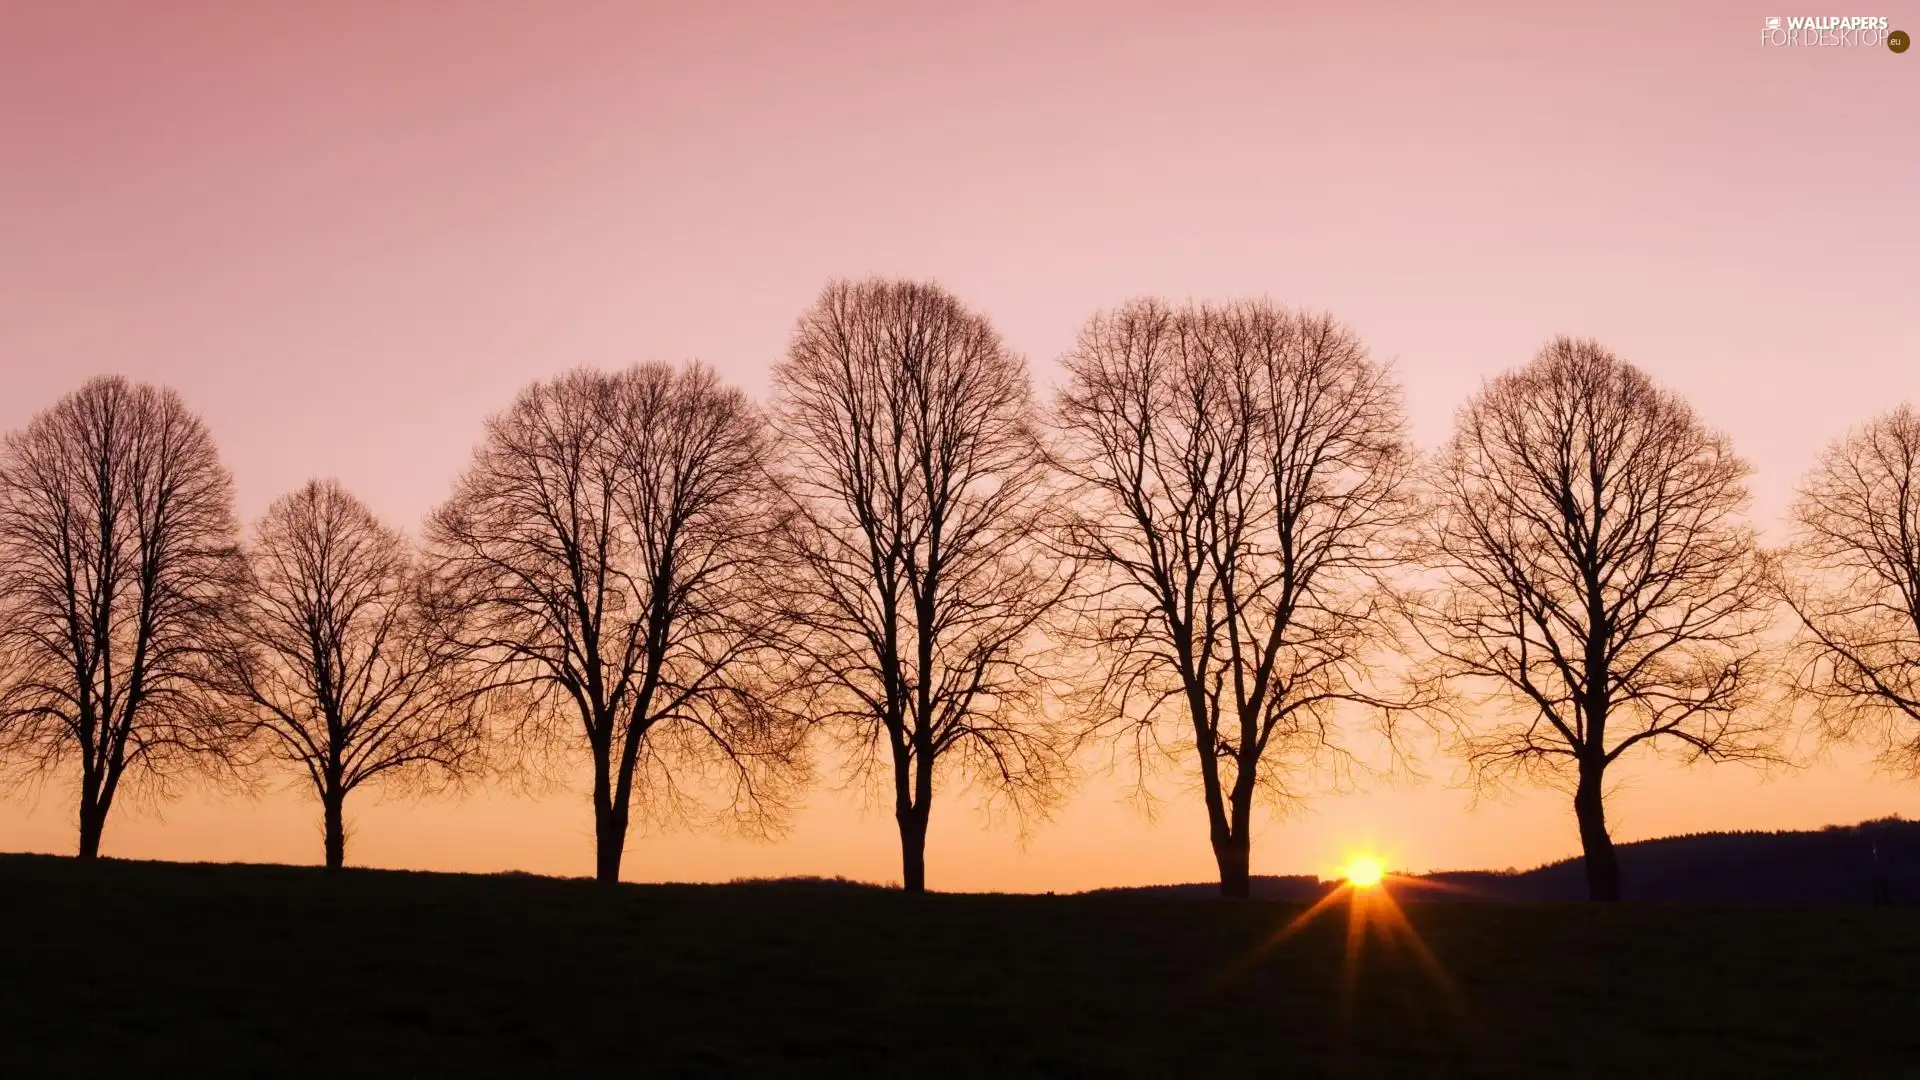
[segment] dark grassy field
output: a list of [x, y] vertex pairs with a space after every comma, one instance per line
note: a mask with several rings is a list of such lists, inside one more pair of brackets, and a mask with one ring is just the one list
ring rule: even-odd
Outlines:
[[1124, 897], [907, 896], [838, 886], [616, 887], [545, 879], [112, 862], [0, 856], [0, 1076], [267, 1075], [529, 1076], [563, 1074], [719, 1075], [1394, 1076], [1920, 1076], [1920, 919], [1904, 908], [1407, 905], [1406, 912], [1454, 986], [1438, 984], [1407, 951], [1368, 941], [1350, 1002], [1343, 992], [1344, 908], [1270, 949], [1260, 945], [1300, 910], [1290, 905]]

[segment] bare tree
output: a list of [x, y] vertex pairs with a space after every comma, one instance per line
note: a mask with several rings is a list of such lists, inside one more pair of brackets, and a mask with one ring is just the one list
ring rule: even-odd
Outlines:
[[1104, 570], [1086, 594], [1086, 626], [1106, 674], [1088, 696], [1094, 731], [1116, 734], [1130, 750], [1144, 795], [1150, 764], [1179, 758], [1197, 769], [1223, 896], [1248, 895], [1253, 811], [1257, 798], [1294, 799], [1287, 778], [1331, 743], [1335, 707], [1344, 702], [1395, 705], [1369, 688], [1365, 661], [1391, 633], [1381, 576], [1395, 562], [1391, 538], [1410, 512], [1406, 486], [1412, 460], [1398, 389], [1353, 333], [1328, 316], [1296, 314], [1262, 302], [1177, 310], [1148, 299], [1093, 318], [1065, 363], [1071, 380], [1058, 396], [1059, 458], [1082, 492], [1065, 519], [1062, 539], [1074, 556]]
[[1437, 503], [1425, 529], [1425, 564], [1442, 579], [1417, 612], [1434, 659], [1429, 675], [1472, 688], [1484, 709], [1466, 720], [1465, 748], [1478, 776], [1493, 779], [1513, 770], [1572, 786], [1590, 893], [1596, 901], [1620, 898], [1620, 872], [1604, 816], [1606, 770], [1634, 747], [1672, 745], [1692, 759], [1768, 759], [1774, 739], [1770, 713], [1750, 709], [1769, 598], [1752, 531], [1742, 520], [1748, 465], [1679, 398], [1594, 342], [1557, 338], [1531, 364], [1493, 380], [1464, 407], [1436, 469]]
[[257, 526], [249, 556], [251, 580], [214, 663], [210, 682], [249, 715], [275, 756], [303, 770], [322, 806], [325, 862], [330, 870], [343, 865], [346, 835], [344, 809], [347, 796], [369, 782], [427, 788], [455, 779], [477, 759], [481, 733], [471, 703], [454, 678], [457, 653], [444, 646], [412, 551], [406, 541], [335, 481], [313, 481], [275, 502]]
[[751, 828], [768, 828], [785, 808], [783, 792], [796, 773], [800, 734], [785, 714], [771, 707], [758, 682], [771, 642], [764, 606], [774, 519], [764, 483], [767, 449], [762, 416], [738, 391], [722, 386], [709, 368], [645, 365], [614, 374], [578, 371], [530, 387], [487, 427], [487, 436], [450, 499], [428, 525], [449, 610], [443, 621], [466, 655], [487, 667], [488, 701], [529, 751], [585, 749], [591, 764], [598, 879], [617, 881], [632, 814], [686, 817], [704, 787], [719, 786], [729, 809]]
[[221, 761], [228, 734], [196, 690], [203, 643], [222, 620], [236, 582], [238, 565], [231, 481], [204, 426], [171, 390], [105, 377], [92, 380], [7, 438], [0, 459], [0, 757], [38, 776], [76, 762], [79, 768], [79, 855], [97, 857], [108, 814], [125, 785], [143, 780], [158, 795], [183, 771]]
[[1793, 686], [1815, 705], [1815, 717], [1829, 737], [1842, 740], [1870, 734], [1882, 743], [1884, 762], [1910, 775], [1920, 775], [1920, 658], [1920, 416], [1904, 404], [1832, 446], [1804, 484], [1793, 513], [1797, 533], [1786, 551], [1780, 592], [1800, 622]]
[[1036, 542], [1044, 474], [1026, 368], [984, 320], [934, 284], [876, 281], [832, 283], [802, 321], [775, 376], [791, 510], [787, 539], [799, 567], [787, 620], [810, 709], [853, 748], [855, 775], [886, 784], [902, 844], [903, 887], [914, 893], [925, 889], [925, 841], [938, 778], [949, 771], [983, 786], [985, 797], [1024, 813], [1044, 811], [1065, 780], [1058, 735], [1041, 699], [1042, 677], [1031, 661], [1037, 624], [1061, 592], [1060, 576]]

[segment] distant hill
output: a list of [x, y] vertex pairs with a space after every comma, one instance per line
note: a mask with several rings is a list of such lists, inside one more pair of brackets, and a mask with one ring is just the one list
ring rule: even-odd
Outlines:
[[[1308, 875], [1268, 876], [1254, 875], [1249, 883], [1253, 899], [1305, 902], [1317, 899], [1337, 884]], [[1089, 890], [1087, 895], [1128, 895], [1217, 897], [1220, 891], [1216, 882], [1114, 887]]]
[[[1626, 900], [1700, 904], [1873, 903], [1878, 875], [1887, 902], [1920, 905], [1920, 821], [1892, 818], [1809, 831], [1697, 833], [1617, 845]], [[1404, 900], [1482, 900], [1573, 901], [1586, 899], [1583, 859], [1574, 857], [1525, 871], [1450, 871], [1400, 879], [1394, 894]], [[1308, 875], [1256, 877], [1251, 885], [1254, 898], [1299, 901], [1313, 901], [1338, 884]], [[1197, 883], [1104, 890], [1100, 893], [1217, 896], [1216, 884]]]

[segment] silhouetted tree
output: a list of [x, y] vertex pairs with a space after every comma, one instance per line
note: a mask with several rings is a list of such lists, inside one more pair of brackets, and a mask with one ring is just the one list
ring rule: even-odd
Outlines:
[[1477, 689], [1480, 707], [1465, 719], [1465, 750], [1480, 777], [1521, 769], [1571, 783], [1590, 894], [1596, 901], [1620, 898], [1620, 872], [1605, 820], [1604, 783], [1608, 767], [1637, 745], [1675, 744], [1692, 759], [1768, 758], [1773, 734], [1769, 716], [1747, 710], [1769, 597], [1751, 530], [1742, 520], [1748, 466], [1681, 399], [1592, 341], [1559, 338], [1548, 344], [1530, 365], [1494, 379], [1463, 408], [1436, 470], [1436, 503], [1425, 527], [1424, 561], [1443, 583], [1423, 597], [1417, 615], [1434, 660], [1427, 674]]
[[1056, 731], [1040, 701], [1041, 678], [1031, 661], [1036, 625], [1060, 593], [1060, 581], [1035, 540], [1044, 477], [1026, 368], [985, 321], [935, 285], [879, 281], [832, 283], [800, 323], [786, 358], [775, 370], [786, 482], [793, 509], [786, 535], [798, 567], [787, 621], [810, 710], [853, 746], [857, 772], [884, 769], [901, 840], [904, 889], [924, 890], [926, 832], [939, 774], [948, 769], [986, 787], [988, 800], [1007, 800], [1018, 813], [1045, 809], [1066, 774]]
[[1815, 703], [1817, 719], [1830, 737], [1844, 739], [1870, 733], [1883, 741], [1883, 760], [1909, 774], [1920, 774], [1920, 504], [1920, 416], [1904, 404], [1833, 445], [1803, 485], [1793, 513], [1797, 533], [1787, 551], [1780, 591], [1801, 623], [1794, 687]]
[[476, 760], [481, 734], [471, 702], [454, 679], [457, 654], [443, 643], [413, 553], [404, 539], [334, 481], [314, 481], [275, 502], [257, 526], [249, 553], [250, 583], [216, 658], [211, 682], [250, 717], [269, 743], [269, 753], [304, 770], [322, 806], [326, 866], [343, 865], [346, 837], [344, 806], [348, 795], [370, 781], [427, 787], [453, 779]]
[[767, 447], [762, 416], [738, 391], [722, 386], [709, 368], [643, 365], [615, 374], [579, 371], [533, 385], [487, 426], [487, 436], [452, 497], [429, 521], [448, 633], [472, 661], [485, 665], [489, 710], [529, 752], [584, 747], [590, 759], [599, 880], [616, 881], [633, 811], [680, 815], [697, 804], [692, 789], [718, 784], [742, 822], [765, 829], [785, 807], [781, 796], [796, 767], [800, 736], [787, 716], [769, 705], [758, 681], [771, 640], [765, 599], [773, 523], [765, 479]]
[[1175, 310], [1150, 299], [1092, 319], [1065, 364], [1070, 378], [1056, 404], [1062, 468], [1080, 484], [1061, 535], [1072, 555], [1106, 571], [1088, 592], [1083, 613], [1106, 672], [1089, 703], [1099, 731], [1115, 732], [1130, 745], [1144, 795], [1148, 767], [1157, 757], [1194, 754], [1223, 896], [1247, 896], [1253, 810], [1257, 796], [1289, 797], [1286, 775], [1329, 744], [1334, 709], [1339, 702], [1392, 705], [1368, 689], [1364, 660], [1390, 633], [1380, 577], [1396, 557], [1387, 540], [1407, 520], [1410, 452], [1398, 389], [1351, 332], [1326, 315], [1301, 315], [1260, 302]]
[[0, 757], [39, 775], [75, 762], [79, 767], [79, 856], [97, 857], [108, 813], [129, 781], [152, 781], [157, 792], [185, 769], [222, 762], [230, 735], [197, 691], [204, 644], [222, 621], [237, 581], [238, 561], [231, 481], [204, 426], [171, 391], [106, 376], [88, 382], [7, 438], [0, 459]]

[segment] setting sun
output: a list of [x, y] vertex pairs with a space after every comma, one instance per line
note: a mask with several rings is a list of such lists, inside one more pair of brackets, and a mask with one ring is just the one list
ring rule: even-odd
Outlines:
[[1352, 858], [1342, 870], [1342, 875], [1351, 885], [1361, 888], [1368, 888], [1376, 886], [1381, 882], [1385, 870], [1377, 858], [1362, 855]]

